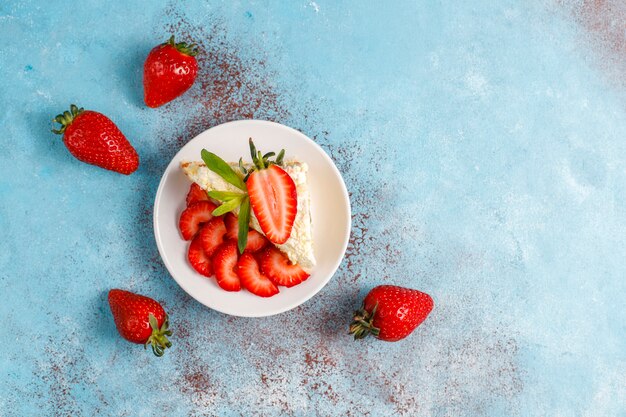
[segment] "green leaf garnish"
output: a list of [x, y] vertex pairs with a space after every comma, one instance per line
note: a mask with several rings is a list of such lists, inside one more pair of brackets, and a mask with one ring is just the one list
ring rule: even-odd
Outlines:
[[248, 232], [249, 228], [250, 216], [250, 203], [249, 198], [250, 197], [246, 196], [241, 203], [239, 214], [238, 223], [238, 247], [240, 254], [243, 254], [247, 244]]
[[209, 197], [222, 202], [227, 202], [233, 199], [240, 198], [240, 199], [244, 197], [245, 195], [244, 193], [227, 191], [217, 191], [213, 190], [215, 191], [209, 191], [208, 193]]
[[212, 213], [213, 216], [220, 216], [226, 213], [230, 212], [234, 210], [241, 205], [244, 198], [247, 199], [247, 197], [242, 194], [240, 198], [235, 198], [223, 203], [215, 209]]
[[217, 174], [227, 182], [244, 191], [247, 191], [245, 184], [241, 178], [237, 174], [223, 159], [205, 149], [201, 151], [201, 158], [209, 169]]

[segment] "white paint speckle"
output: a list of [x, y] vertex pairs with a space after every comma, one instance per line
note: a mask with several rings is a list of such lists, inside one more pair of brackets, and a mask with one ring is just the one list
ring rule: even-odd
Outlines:
[[508, 8], [504, 10], [504, 15], [507, 20], [513, 20], [517, 19], [520, 15], [520, 11], [517, 9]]
[[588, 198], [588, 197], [591, 192], [592, 187], [583, 185], [579, 183], [573, 174], [567, 161], [564, 161], [561, 166], [560, 172], [563, 179], [566, 185], [568, 190], [574, 194], [579, 202], [581, 202]]
[[523, 129], [523, 125], [521, 121], [517, 121], [515, 125], [510, 129], [509, 130], [510, 134], [511, 133], [517, 132]]
[[316, 2], [312, 1], [309, 4], [314, 10], [316, 13], [319, 13], [319, 6]]
[[37, 89], [39, 90], [36, 90], [37, 95], [44, 98], [48, 101], [51, 102], [52, 100], [52, 98], [49, 92], [44, 91]]
[[430, 56], [430, 61], [432, 68], [438, 68], [440, 64], [439, 54], [433, 53]]
[[626, 369], [626, 363], [623, 361], [617, 361], [611, 369], [605, 366], [598, 366], [597, 373], [598, 377], [595, 381], [595, 393], [591, 401], [582, 415], [585, 417], [593, 417], [603, 415], [618, 415], [626, 406], [626, 378], [624, 377]]
[[466, 86], [472, 95], [484, 97], [488, 91], [488, 83], [486, 78], [481, 74], [473, 70], [466, 73], [464, 80]]

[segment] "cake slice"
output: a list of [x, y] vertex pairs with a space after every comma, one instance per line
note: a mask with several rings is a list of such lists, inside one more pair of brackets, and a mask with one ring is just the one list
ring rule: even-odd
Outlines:
[[[298, 265], [307, 272], [311, 272], [316, 263], [313, 248], [311, 215], [310, 208], [310, 194], [307, 182], [307, 175], [308, 167], [306, 163], [293, 160], [282, 163], [283, 169], [292, 179], [296, 187], [297, 199], [297, 212], [289, 238], [283, 244], [274, 244], [277, 248], [287, 256], [291, 262]], [[203, 162], [193, 162], [182, 161], [181, 168], [188, 178], [206, 191], [240, 191], [206, 166]], [[263, 232], [255, 215], [251, 212], [250, 223], [252, 228], [263, 234]], [[235, 172], [240, 172], [238, 163], [229, 163]], [[252, 164], [243, 164], [246, 169], [250, 168]], [[232, 211], [238, 215], [239, 207]]]

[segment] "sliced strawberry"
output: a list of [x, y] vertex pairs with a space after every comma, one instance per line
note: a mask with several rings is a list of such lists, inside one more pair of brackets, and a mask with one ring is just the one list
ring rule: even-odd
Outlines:
[[236, 241], [238, 238], [238, 217], [231, 213], [226, 213], [224, 216], [224, 223], [227, 231], [224, 239], [231, 239]]
[[248, 237], [246, 246], [245, 251], [248, 252], [257, 252], [262, 249], [268, 244], [268, 240], [260, 233], [255, 230], [250, 229], [248, 233]]
[[267, 277], [261, 274], [257, 261], [252, 254], [244, 253], [239, 259], [237, 263], [237, 274], [239, 277], [244, 288], [256, 295], [263, 297], [270, 297], [278, 293], [279, 291], [275, 284]]
[[[261, 233], [253, 229], [249, 229], [247, 243], [245, 251], [250, 252], [256, 252], [264, 248], [268, 241]], [[231, 213], [227, 213], [224, 217], [224, 221], [227, 231], [225, 237], [225, 239], [238, 241], [238, 217]]]
[[299, 284], [311, 276], [298, 265], [291, 263], [286, 255], [276, 248], [270, 245], [261, 255], [261, 269], [263, 273], [278, 285], [289, 287]]
[[179, 222], [179, 228], [184, 239], [187, 240], [191, 240], [199, 230], [201, 226], [201, 224], [207, 222], [213, 218], [212, 214], [211, 214], [216, 207], [216, 205], [208, 201], [200, 201], [193, 203], [182, 212]]
[[207, 256], [211, 257], [219, 245], [223, 243], [226, 230], [222, 217], [215, 217], [204, 225], [201, 229], [198, 236], [201, 241], [203, 249]]
[[203, 190], [197, 183], [192, 183], [189, 190], [186, 198], [186, 202], [187, 206], [188, 206], [195, 202], [200, 201], [209, 201], [209, 197], [205, 190]]
[[249, 177], [246, 183], [252, 209], [265, 236], [272, 242], [276, 244], [284, 244], [290, 236], [297, 211], [297, 192], [293, 180], [283, 169], [276, 165], [271, 166], [253, 172]]
[[209, 277], [213, 275], [213, 270], [211, 262], [211, 258], [206, 255], [202, 247], [202, 243], [199, 235], [197, 235], [191, 242], [189, 246], [188, 253], [188, 259], [190, 263], [195, 270], [202, 275]]
[[212, 260], [213, 269], [214, 269], [218, 285], [223, 289], [227, 291], [239, 291], [241, 288], [240, 280], [235, 270], [237, 266], [238, 256], [237, 242], [232, 240], [222, 243], [215, 251]]
[[250, 253], [254, 257], [257, 262], [262, 273], [263, 273], [262, 268], [261, 270], [261, 265], [263, 258], [264, 251], [258, 251], [256, 252], [243, 252], [246, 253]]

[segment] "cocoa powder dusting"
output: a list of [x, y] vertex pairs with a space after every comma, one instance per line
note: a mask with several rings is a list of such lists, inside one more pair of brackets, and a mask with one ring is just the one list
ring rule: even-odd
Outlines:
[[[198, 45], [199, 53], [197, 57], [199, 66], [198, 77], [193, 87], [181, 98], [162, 108], [165, 111], [178, 116], [187, 114], [183, 131], [178, 133], [165, 132], [162, 140], [166, 148], [175, 151], [204, 130], [225, 122], [243, 119], [260, 119], [282, 122], [289, 118], [290, 114], [280, 95], [272, 85], [271, 80], [275, 75], [267, 66], [265, 60], [245, 53], [240, 40], [230, 37], [226, 27], [214, 18], [203, 20], [213, 22], [208, 26], [193, 23], [182, 10], [173, 5], [165, 11], [169, 22], [165, 25], [164, 32], [174, 34], [179, 41], [193, 42]], [[184, 321], [179, 322], [178, 339], [179, 346], [186, 354], [184, 360], [177, 360], [177, 367], [181, 371], [178, 386], [182, 394], [189, 398], [193, 404], [205, 410], [213, 407], [217, 398], [219, 389], [210, 378], [211, 371], [206, 365], [206, 350], [199, 348], [197, 337], [193, 338], [188, 337], [190, 332], [197, 333], [196, 325]], [[270, 384], [273, 378], [266, 376], [262, 379], [265, 384]], [[280, 405], [284, 410], [288, 410], [288, 403]]]
[[584, 36], [582, 40], [586, 47], [593, 52], [592, 64], [600, 67], [609, 82], [622, 89], [626, 88], [626, 32], [623, 25], [626, 20], [626, 3], [620, 0], [589, 0], [580, 2], [558, 2], [565, 7], [584, 31]]
[[[484, 414], [484, 403], [476, 400], [468, 388], [472, 383], [495, 398], [514, 399], [522, 389], [522, 381], [517, 366], [517, 344], [504, 330], [491, 334], [468, 328], [469, 336], [460, 341], [432, 334], [415, 335], [413, 340], [421, 347], [419, 356], [408, 343], [398, 349], [394, 357], [408, 366], [386, 368], [381, 366], [384, 355], [374, 342], [357, 345], [370, 360], [363, 362], [346, 358], [344, 349], [347, 338], [346, 321], [361, 299], [357, 294], [366, 290], [358, 281], [368, 275], [384, 281], [402, 269], [403, 254], [391, 242], [397, 235], [410, 236], [414, 231], [400, 219], [385, 219], [385, 210], [380, 208], [380, 196], [390, 185], [377, 178], [364, 179], [361, 174], [364, 164], [379, 172], [380, 164], [359, 137], [331, 142], [329, 132], [323, 130], [315, 140], [327, 150], [344, 176], [353, 208], [352, 233], [344, 262], [321, 296], [284, 315], [253, 321], [198, 312], [203, 307], [182, 303], [176, 316], [200, 316], [202, 320], [178, 322], [177, 345], [183, 355], [176, 355], [177, 388], [195, 407], [199, 416], [215, 410], [224, 399], [239, 404], [245, 404], [261, 413], [268, 410], [285, 415], [322, 415], [324, 403], [343, 415], [376, 415], [367, 409], [386, 402], [400, 416], [417, 415], [434, 396], [442, 401], [442, 406], [459, 412], [465, 405], [478, 416]], [[309, 105], [290, 107], [297, 117], [292, 116], [286, 105], [290, 97], [275, 87], [272, 80], [277, 77], [260, 53], [255, 57], [214, 18], [201, 19], [212, 22], [208, 27], [195, 24], [173, 5], [167, 12], [170, 23], [164, 29], [176, 35], [178, 39], [199, 44], [200, 71], [195, 85], [186, 95], [163, 109], [173, 115], [188, 114], [181, 132], [164, 134], [163, 141], [173, 150], [208, 128], [227, 121], [252, 118], [284, 122], [296, 120], [308, 131], [318, 129], [323, 123], [308, 115]], [[252, 366], [256, 378], [236, 381], [243, 368]], [[458, 326], [466, 318], [443, 314], [449, 326]], [[237, 346], [236, 360], [231, 361], [223, 345]], [[450, 394], [441, 398], [428, 387], [438, 387]], [[364, 259], [378, 259], [377, 266], [368, 270]], [[359, 396], [347, 395], [346, 387], [358, 387]], [[292, 349], [289, 340], [303, 341], [299, 349]], [[239, 390], [229, 390], [224, 381], [238, 384]], [[219, 354], [222, 362], [214, 363], [210, 359]], [[228, 362], [228, 374], [218, 367]], [[213, 327], [207, 331], [206, 322], [213, 321]], [[432, 381], [433, 375], [443, 375], [440, 380]], [[376, 224], [386, 224], [378, 230]], [[440, 358], [430, 362], [425, 358]]]
[[353, 282], [357, 282], [362, 275], [360, 265], [358, 261], [361, 252], [371, 239], [368, 234], [367, 222], [369, 218], [368, 214], [363, 213], [359, 214], [353, 214], [352, 219], [352, 228], [348, 246], [345, 255], [345, 259], [346, 269], [350, 278]]
[[[172, 23], [166, 25], [165, 32], [173, 33], [181, 40], [197, 43], [199, 51], [198, 58], [199, 69], [197, 79], [193, 88], [189, 90], [187, 102], [198, 106], [194, 107], [186, 124], [185, 140], [181, 138], [176, 138], [180, 145], [208, 128], [229, 121], [244, 119], [262, 119], [274, 121], [284, 121], [290, 114], [280, 96], [271, 85], [270, 80], [276, 75], [268, 69], [264, 59], [242, 54], [242, 49], [236, 40], [230, 38], [225, 27], [216, 18], [210, 27], [194, 24], [178, 9], [171, 7], [166, 12]], [[181, 109], [173, 108], [177, 112]]]

